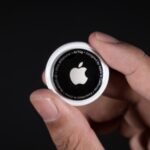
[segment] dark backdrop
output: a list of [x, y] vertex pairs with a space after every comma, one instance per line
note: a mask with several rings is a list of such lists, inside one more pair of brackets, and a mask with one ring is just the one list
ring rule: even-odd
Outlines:
[[[120, 39], [136, 45], [142, 48], [145, 52], [149, 53], [150, 41], [149, 34], [150, 36], [150, 11], [145, 3], [139, 4], [133, 4], [121, 1], [120, 2], [110, 1], [100, 1], [97, 3], [93, 1], [89, 2], [80, 3], [76, 1], [70, 1], [70, 3], [62, 3], [61, 1], [57, 3], [32, 2], [28, 3], [18, 3], [14, 1], [13, 2], [0, 5], [0, 39], [1, 73], [1, 82], [0, 86], [1, 90], [0, 107], [0, 149], [11, 149], [15, 150], [24, 148], [29, 149], [44, 150], [55, 149], [51, 141], [47, 131], [41, 119], [34, 110], [29, 101], [29, 96], [32, 91], [38, 88], [44, 87], [41, 81], [41, 74], [43, 71], [47, 60], [50, 54], [60, 45], [71, 41], [87, 41], [89, 35], [92, 31], [96, 31], [98, 30], [112, 35]], [[128, 150], [128, 141], [122, 137], [117, 133], [110, 134], [112, 135], [101, 136], [101, 140], [105, 146], [107, 150], [117, 149]]]

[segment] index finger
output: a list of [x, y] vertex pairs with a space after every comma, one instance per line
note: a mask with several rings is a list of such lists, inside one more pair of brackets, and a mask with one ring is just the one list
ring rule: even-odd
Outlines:
[[89, 38], [89, 41], [91, 45], [102, 57], [110, 67], [124, 74], [128, 82], [132, 89], [145, 98], [150, 100], [150, 60], [149, 56], [145, 54], [142, 50], [134, 46], [118, 41], [112, 37], [109, 36], [102, 33], [96, 33], [98, 32], [91, 34]]

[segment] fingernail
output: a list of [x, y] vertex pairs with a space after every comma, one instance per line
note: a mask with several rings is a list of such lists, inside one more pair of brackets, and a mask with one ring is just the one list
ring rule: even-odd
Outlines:
[[111, 43], [118, 43], [119, 41], [119, 40], [111, 36], [104, 33], [99, 32], [95, 32], [95, 36], [97, 40], [104, 42]]
[[53, 102], [53, 100], [49, 97], [42, 97], [39, 95], [32, 94], [30, 98], [31, 99], [31, 103], [32, 103], [34, 107], [40, 115], [44, 121], [44, 122], [48, 123], [46, 122], [52, 122], [56, 120], [57, 119], [58, 119], [59, 114], [58, 110], [56, 106]]

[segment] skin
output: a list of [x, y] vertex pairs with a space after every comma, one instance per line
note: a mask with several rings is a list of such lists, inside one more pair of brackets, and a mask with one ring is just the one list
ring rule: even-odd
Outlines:
[[58, 150], [103, 150], [105, 149], [100, 142], [95, 133], [95, 132], [108, 133], [117, 130], [125, 137], [129, 138], [129, 143], [132, 150], [150, 150], [150, 57], [145, 54], [142, 50], [134, 46], [118, 40], [110, 36], [103, 33], [97, 32], [93, 32], [89, 37], [89, 43], [95, 50], [105, 61], [111, 69], [110, 80], [106, 90], [102, 96], [96, 101], [91, 104], [85, 106], [79, 107], [74, 107], [67, 104], [61, 100], [59, 96], [54, 93], [50, 90], [45, 89], [41, 89], [33, 92], [30, 97], [32, 103], [35, 108], [42, 118], [46, 125], [55, 145]]

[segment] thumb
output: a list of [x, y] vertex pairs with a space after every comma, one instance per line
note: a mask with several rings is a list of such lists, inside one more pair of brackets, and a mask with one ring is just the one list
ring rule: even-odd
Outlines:
[[104, 149], [100, 143], [94, 132], [90, 127], [87, 121], [84, 117], [80, 112], [79, 110], [74, 107], [69, 105], [61, 100], [58, 96], [51, 91], [45, 89], [41, 89], [36, 91], [32, 93], [30, 98], [33, 105], [44, 121], [52, 138], [52, 139], [55, 144], [57, 149], [60, 150], [74, 150], [72, 149], [80, 150], [84, 149], [89, 150], [93, 149], [94, 150], [104, 150]]
[[150, 83], [149, 85], [150, 77], [150, 58], [140, 49], [132, 45], [118, 41], [118, 40], [108, 35], [99, 32], [95, 32], [91, 34], [89, 38], [89, 41], [91, 45], [102, 57], [110, 67], [124, 74], [129, 84], [132, 88], [134, 90], [145, 98], [148, 99], [149, 99], [150, 95]]

